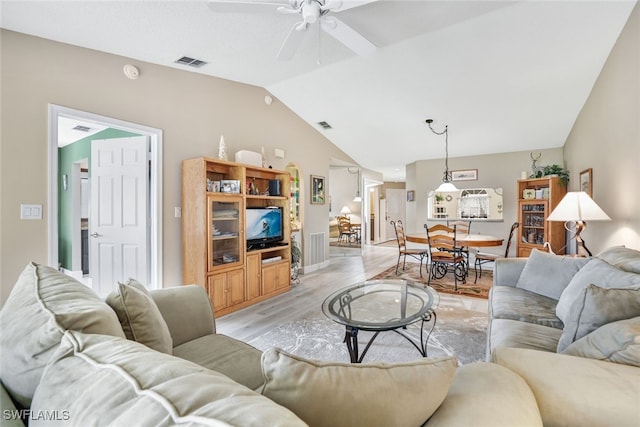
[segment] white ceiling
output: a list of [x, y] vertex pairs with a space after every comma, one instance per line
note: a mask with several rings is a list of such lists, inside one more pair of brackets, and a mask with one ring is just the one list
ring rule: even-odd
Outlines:
[[[308, 34], [293, 60], [279, 63], [275, 58], [282, 43], [298, 17], [279, 14], [213, 13], [204, 1], [1, 1], [0, 26], [11, 30], [146, 61], [264, 87], [364, 167], [383, 173], [385, 181], [404, 180], [404, 166], [417, 160], [444, 157], [444, 139], [431, 133], [423, 120], [432, 117], [437, 130], [449, 125], [449, 157], [549, 148], [562, 146], [636, 1], [376, 1], [335, 14], [379, 48], [369, 57], [359, 57], [325, 33], [319, 40], [315, 31]], [[184, 55], [209, 62], [197, 71], [173, 62]], [[321, 130], [318, 121], [327, 121], [334, 129]]]
[[[106, 129], [108, 127], [96, 123], [67, 118], [68, 117], [58, 117], [58, 147], [63, 147], [72, 143], [88, 137]], [[80, 127], [84, 129], [77, 129]]]

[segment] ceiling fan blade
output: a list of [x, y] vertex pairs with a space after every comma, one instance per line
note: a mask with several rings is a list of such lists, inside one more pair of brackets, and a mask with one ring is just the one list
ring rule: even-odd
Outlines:
[[303, 22], [299, 23], [296, 23], [291, 29], [287, 37], [283, 43], [277, 56], [277, 59], [281, 61], [290, 60], [294, 55], [306, 34], [307, 25], [300, 25], [305, 23]]
[[350, 27], [340, 20], [332, 16], [329, 21], [329, 18], [322, 21], [322, 29], [343, 44], [360, 56], [364, 56], [369, 55], [376, 51], [376, 46]]
[[379, 0], [326, 0], [325, 7], [329, 9], [333, 12], [339, 12], [360, 6], [378, 1]]
[[275, 1], [271, 0], [267, 1], [253, 0], [240, 1], [234, 0], [210, 0], [206, 3], [211, 11], [219, 13], [273, 13], [278, 7], [289, 6], [289, 2], [287, 0], [279, 1]]

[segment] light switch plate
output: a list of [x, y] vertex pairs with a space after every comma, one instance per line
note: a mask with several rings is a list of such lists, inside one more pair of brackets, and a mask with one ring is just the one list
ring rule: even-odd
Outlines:
[[20, 219], [29, 220], [42, 220], [42, 204], [20, 204]]

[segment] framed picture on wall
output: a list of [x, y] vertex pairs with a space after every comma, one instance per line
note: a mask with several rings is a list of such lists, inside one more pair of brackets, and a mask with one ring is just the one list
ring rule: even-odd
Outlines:
[[588, 168], [580, 172], [579, 178], [580, 190], [585, 192], [591, 197], [593, 197], [593, 193], [592, 172], [592, 168]]
[[322, 176], [311, 175], [311, 204], [325, 204], [325, 178]]
[[451, 181], [470, 181], [478, 179], [478, 169], [468, 169], [466, 170], [457, 170], [451, 171]]

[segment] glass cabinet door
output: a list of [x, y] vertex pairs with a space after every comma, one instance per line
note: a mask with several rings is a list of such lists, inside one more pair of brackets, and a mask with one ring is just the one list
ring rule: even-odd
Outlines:
[[222, 267], [227, 267], [236, 264], [242, 264], [242, 249], [244, 244], [243, 237], [244, 234], [241, 226], [240, 211], [242, 205], [240, 197], [218, 196], [209, 196], [208, 199], [209, 234], [210, 238], [209, 243], [208, 265], [210, 270]]
[[537, 245], [543, 245], [546, 239], [545, 232], [545, 220], [546, 214], [545, 207], [545, 203], [522, 204], [522, 213], [521, 236], [522, 242]]

